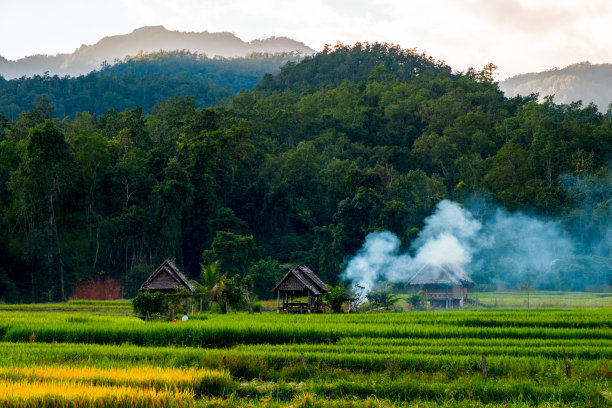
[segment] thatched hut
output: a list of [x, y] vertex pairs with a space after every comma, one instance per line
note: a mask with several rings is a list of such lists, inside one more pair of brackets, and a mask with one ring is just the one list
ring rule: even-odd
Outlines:
[[170, 260], [164, 260], [141, 286], [138, 292], [151, 292], [172, 293], [186, 290], [193, 293], [196, 289], [188, 282], [186, 278]]
[[[325, 311], [322, 299], [322, 295], [328, 291], [327, 285], [323, 282], [306, 266], [296, 266], [287, 273], [272, 290], [271, 293], [277, 295], [277, 312], [306, 313], [321, 312]], [[294, 298], [307, 297], [307, 302], [296, 302]]]
[[427, 265], [423, 267], [410, 278], [406, 286], [418, 288], [424, 292], [426, 301], [429, 301], [431, 307], [451, 308], [462, 308], [467, 299], [468, 288], [472, 287], [476, 284], [458, 265], [444, 264], [439, 266], [431, 265]]

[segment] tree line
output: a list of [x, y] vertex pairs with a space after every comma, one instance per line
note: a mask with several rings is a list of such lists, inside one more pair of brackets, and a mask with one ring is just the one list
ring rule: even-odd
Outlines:
[[144, 113], [149, 113], [158, 102], [166, 100], [174, 95], [183, 96], [193, 96], [198, 108], [206, 107], [232, 96], [242, 89], [251, 89], [256, 85], [265, 73], [276, 73], [285, 62], [299, 60], [299, 56], [291, 53], [265, 54], [255, 53], [243, 58], [211, 58], [187, 51], [173, 51], [139, 55], [111, 64], [104, 62], [99, 70], [76, 77], [42, 74], [10, 80], [6, 80], [0, 76], [0, 113], [10, 119], [15, 119], [21, 112], [30, 110], [35, 105], [35, 95], [46, 95], [53, 101], [54, 107], [53, 116], [61, 119], [67, 116], [74, 118], [77, 113], [85, 111], [95, 115], [101, 115], [112, 109], [120, 111], [142, 107]]
[[[34, 106], [13, 119], [0, 115], [0, 260], [0, 299], [11, 303], [67, 299], [78, 281], [109, 276], [121, 279], [129, 298], [162, 259], [171, 258], [193, 279], [213, 263], [221, 275], [243, 278], [262, 299], [292, 264], [308, 264], [325, 283], [340, 284], [343, 263], [360, 248], [367, 233], [386, 229], [398, 235], [407, 250], [438, 202], [446, 197], [462, 203], [475, 197], [502, 205], [511, 211], [518, 209], [562, 219], [570, 233], [585, 237], [583, 264], [604, 269], [602, 285], [610, 285], [610, 246], [606, 245], [612, 212], [612, 188], [607, 164], [612, 152], [612, 120], [592, 106], [555, 104], [551, 98], [539, 104], [536, 95], [506, 98], [493, 80], [493, 64], [480, 71], [454, 72], [444, 62], [390, 44], [357, 44], [350, 46], [339, 44], [303, 61], [286, 63], [277, 75], [265, 75], [252, 91], [242, 91], [219, 107], [199, 108], [197, 88], [191, 96], [175, 96], [157, 103], [149, 114], [140, 107], [100, 114], [84, 110], [58, 120], [55, 99], [39, 95]], [[574, 270], [575, 259], [557, 263], [557, 278], [547, 288], [584, 289], [584, 282], [567, 280]], [[481, 284], [494, 281], [496, 270], [494, 262], [478, 276]]]

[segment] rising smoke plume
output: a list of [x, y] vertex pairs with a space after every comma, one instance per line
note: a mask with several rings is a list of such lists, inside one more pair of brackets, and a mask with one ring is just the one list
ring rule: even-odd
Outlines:
[[[363, 286], [367, 290], [373, 289], [380, 280], [396, 283], [406, 282], [425, 265], [451, 264], [460, 267], [478, 283], [484, 283], [507, 288], [526, 284], [533, 288], [551, 289], [551, 279], [563, 279], [558, 273], [571, 273], [571, 268], [579, 261], [576, 242], [558, 221], [517, 213], [511, 214], [499, 208], [490, 216], [477, 219], [472, 212], [449, 200], [443, 200], [438, 204], [434, 213], [424, 220], [424, 226], [408, 252], [401, 252], [401, 240], [391, 232], [374, 232], [368, 235], [362, 248], [347, 262], [344, 277], [348, 281]], [[594, 285], [610, 285], [612, 278], [611, 261], [592, 256], [588, 258], [599, 265], [590, 277], [580, 277], [583, 287], [586, 281]], [[589, 274], [588, 268], [583, 265], [581, 270]]]

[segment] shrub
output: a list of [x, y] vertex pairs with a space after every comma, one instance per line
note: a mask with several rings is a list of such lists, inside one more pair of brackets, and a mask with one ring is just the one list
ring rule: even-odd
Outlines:
[[325, 302], [329, 305], [334, 313], [340, 313], [342, 310], [342, 304], [347, 301], [350, 301], [352, 298], [344, 286], [339, 285], [335, 287], [329, 287], [328, 292], [324, 294], [324, 298]]
[[167, 311], [168, 303], [166, 297], [162, 293], [158, 292], [153, 293], [145, 292], [140, 292], [132, 301], [132, 305], [135, 313], [142, 316], [160, 314], [165, 313], [166, 309]]
[[392, 294], [392, 287], [388, 284], [380, 284], [378, 288], [370, 291], [366, 296], [371, 303], [377, 307], [382, 308], [391, 308], [397, 299], [397, 297]]

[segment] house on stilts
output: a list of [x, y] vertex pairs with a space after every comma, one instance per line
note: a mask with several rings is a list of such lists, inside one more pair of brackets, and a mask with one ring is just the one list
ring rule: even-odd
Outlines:
[[476, 285], [474, 282], [464, 271], [460, 266], [448, 264], [438, 265], [432, 265], [428, 264], [423, 267], [412, 276], [405, 285], [420, 290], [424, 293], [425, 300], [429, 302], [431, 308], [445, 308], [450, 309], [463, 307], [467, 301], [468, 289]]
[[[272, 290], [271, 293], [277, 295], [277, 313], [283, 312], [296, 313], [313, 313], [324, 312], [324, 307], [322, 295], [328, 291], [327, 285], [316, 276], [312, 270], [305, 266], [296, 266], [287, 273]], [[306, 302], [299, 302], [295, 299], [307, 297]]]

